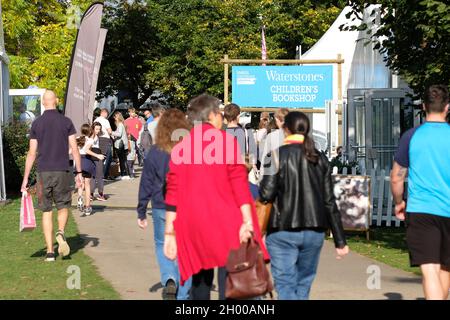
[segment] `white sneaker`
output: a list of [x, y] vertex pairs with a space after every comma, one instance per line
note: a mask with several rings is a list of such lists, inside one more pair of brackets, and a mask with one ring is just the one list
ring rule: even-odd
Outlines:
[[89, 216], [91, 215], [93, 211], [92, 207], [85, 207], [83, 211], [83, 212], [85, 216]]
[[82, 211], [84, 207], [84, 201], [82, 196], [79, 196], [78, 199], [77, 203], [77, 207], [79, 211]]
[[121, 180], [131, 180], [130, 176], [123, 176], [122, 175]]

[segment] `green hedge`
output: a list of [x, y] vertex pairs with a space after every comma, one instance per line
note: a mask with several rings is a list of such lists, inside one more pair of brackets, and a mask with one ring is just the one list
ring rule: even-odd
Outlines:
[[[25, 124], [19, 122], [15, 122], [4, 126], [2, 129], [3, 135], [3, 146], [5, 173], [6, 189], [9, 194], [14, 194], [20, 192], [21, 185], [25, 168], [26, 158], [29, 146], [29, 127]], [[35, 179], [35, 170], [33, 169], [30, 175], [30, 182], [33, 183]]]

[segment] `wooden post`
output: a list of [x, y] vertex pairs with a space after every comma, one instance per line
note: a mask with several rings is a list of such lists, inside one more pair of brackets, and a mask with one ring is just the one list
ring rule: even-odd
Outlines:
[[[229, 102], [229, 65], [230, 64], [226, 63], [224, 65], [224, 103], [226, 106]], [[224, 59], [225, 61], [228, 60], [228, 55], [224, 55]]]
[[[343, 115], [343, 94], [342, 89], [343, 91], [342, 74], [342, 62], [338, 62], [337, 64], [338, 72], [338, 107], [337, 113], [338, 117], [338, 145], [342, 145], [343, 139]], [[342, 55], [338, 53], [337, 59], [338, 61], [342, 61]]]

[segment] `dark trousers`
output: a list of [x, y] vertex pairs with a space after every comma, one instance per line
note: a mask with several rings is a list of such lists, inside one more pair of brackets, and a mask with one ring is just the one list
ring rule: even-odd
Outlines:
[[99, 140], [99, 146], [101, 150], [103, 155], [105, 155], [104, 166], [102, 166], [103, 168], [103, 177], [107, 178], [109, 175], [110, 166], [112, 161], [112, 146], [111, 139], [102, 137], [100, 137]]
[[[207, 270], [202, 270], [196, 274], [192, 276], [191, 300], [210, 300], [211, 298], [210, 294], [211, 292], [214, 276], [214, 269], [209, 269]], [[227, 273], [225, 268], [223, 267], [218, 269], [218, 276], [219, 296], [219, 300], [225, 300], [225, 286]]]
[[115, 149], [118, 157], [119, 159], [119, 161], [121, 176], [125, 176], [127, 175], [129, 176], [128, 166], [127, 159], [127, 149], [126, 149], [123, 147], [119, 148], [121, 149]]
[[104, 189], [104, 183], [103, 179], [104, 167], [103, 161], [97, 160], [99, 161], [95, 161], [96, 167], [96, 174], [95, 179], [91, 179], [91, 191], [92, 195], [95, 191], [96, 186], [100, 195], [103, 195]]

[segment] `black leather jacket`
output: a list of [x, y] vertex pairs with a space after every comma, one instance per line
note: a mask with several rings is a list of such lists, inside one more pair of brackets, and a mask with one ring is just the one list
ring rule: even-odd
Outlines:
[[283, 145], [279, 150], [277, 165], [278, 169], [277, 173], [272, 175], [265, 175], [260, 186], [261, 201], [273, 202], [268, 228], [268, 233], [280, 231], [294, 231], [304, 229], [314, 229], [325, 230], [331, 228], [336, 247], [341, 248], [346, 245], [345, 237], [340, 214], [336, 205], [329, 161], [325, 155], [320, 154], [318, 164], [313, 164], [306, 159], [299, 144]]

